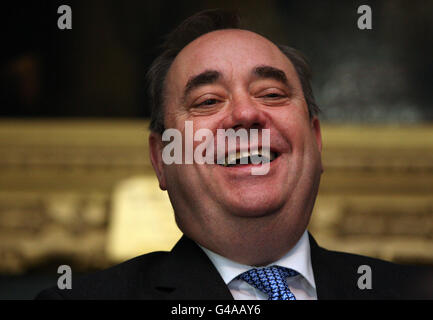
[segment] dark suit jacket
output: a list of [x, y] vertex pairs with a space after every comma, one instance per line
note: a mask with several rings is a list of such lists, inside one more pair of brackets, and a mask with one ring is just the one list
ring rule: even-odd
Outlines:
[[[38, 294], [37, 299], [167, 299], [171, 300], [182, 299], [233, 299], [232, 295], [216, 269], [205, 253], [191, 240], [183, 236], [170, 252], [154, 252], [140, 256], [105, 270], [84, 276], [79, 279], [72, 278], [72, 289], [60, 290], [56, 288], [47, 289]], [[368, 257], [331, 251], [319, 247], [310, 234], [311, 256], [312, 264], [316, 285], [318, 299], [417, 299], [432, 298], [433, 276], [431, 270], [408, 266], [399, 265]], [[371, 267], [372, 273], [372, 289], [359, 290], [357, 283], [360, 276], [357, 272], [360, 265], [367, 265]]]

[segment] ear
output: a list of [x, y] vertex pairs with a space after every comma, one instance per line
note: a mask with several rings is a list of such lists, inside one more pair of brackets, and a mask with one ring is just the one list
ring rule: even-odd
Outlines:
[[[317, 146], [320, 154], [321, 156], [322, 150], [322, 138], [321, 133], [320, 122], [316, 115], [311, 120], [311, 129], [316, 141]], [[321, 171], [323, 174], [323, 166], [321, 161], [320, 161]]]
[[163, 165], [162, 156], [162, 148], [163, 150], [162, 138], [159, 133], [151, 132], [149, 136], [149, 149], [150, 159], [153, 167], [158, 179], [161, 190], [166, 190], [166, 182]]
[[311, 128], [313, 133], [315, 137], [316, 143], [318, 147], [320, 154], [322, 151], [322, 140], [321, 133], [320, 122], [316, 115], [311, 120]]

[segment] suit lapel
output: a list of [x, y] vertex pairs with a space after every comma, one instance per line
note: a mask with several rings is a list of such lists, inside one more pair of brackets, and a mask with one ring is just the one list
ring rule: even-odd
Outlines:
[[[156, 296], [166, 299], [172, 300], [195, 299], [212, 300], [216, 299], [225, 300], [233, 300], [231, 293], [216, 269], [205, 253], [199, 248], [195, 242], [185, 236], [183, 236], [168, 255], [154, 274], [152, 281]], [[339, 261], [341, 257], [335, 256], [329, 251], [320, 247], [309, 233], [312, 266], [316, 285], [317, 296], [319, 300], [328, 299], [354, 299], [357, 295], [355, 291], [356, 280], [355, 276], [356, 272], [347, 267], [345, 261]]]
[[[189, 299], [220, 300], [233, 300], [231, 293], [218, 272], [207, 256], [198, 245], [184, 235], [169, 254], [163, 253], [155, 253], [151, 263], [141, 270], [142, 293], [140, 297], [144, 299], [158, 299], [181, 300]], [[331, 251], [319, 247], [313, 237], [309, 233], [311, 259], [318, 299], [368, 299], [396, 297], [400, 296], [389, 287], [394, 285], [400, 274], [388, 275], [388, 265], [382, 266], [383, 262], [376, 267], [373, 259]], [[377, 275], [373, 290], [359, 290], [357, 284], [358, 276], [357, 269], [362, 263], [371, 265]], [[382, 277], [386, 280], [381, 281]]]
[[316, 286], [317, 296], [318, 300], [329, 299], [352, 299], [356, 298], [356, 270], [352, 270], [347, 264], [348, 262], [340, 261], [341, 257], [333, 255], [332, 253], [325, 249], [321, 248], [310, 234], [309, 235], [312, 265]]
[[[215, 299], [228, 300], [233, 300], [231, 293], [216, 269], [205, 253], [190, 239], [184, 235], [175, 246], [155, 274], [154, 282], [154, 289], [161, 298], [173, 300], [192, 299], [198, 299], [211, 300]], [[339, 261], [341, 257], [335, 256], [327, 250], [320, 247], [309, 233], [312, 266], [315, 280], [318, 299], [349, 299], [356, 298], [357, 295], [355, 291], [356, 280], [355, 276], [356, 272], [347, 267], [345, 261]]]
[[218, 299], [225, 300], [233, 298], [227, 286], [212, 263], [207, 256], [197, 244], [185, 236], [183, 236], [172, 250], [162, 265], [158, 273], [160, 275], [155, 280], [154, 285], [154, 289], [167, 299], [173, 300], [182, 299], [200, 299], [209, 300]]
[[[428, 297], [427, 289], [423, 291], [419, 289], [420, 285], [414, 285], [414, 279], [420, 279], [419, 284], [425, 283], [422, 279], [428, 279], [426, 274], [421, 274], [420, 278], [416, 278], [414, 271], [409, 272], [409, 267], [398, 266], [384, 261], [358, 255], [332, 251], [320, 248], [310, 234], [311, 259], [316, 285], [317, 294], [319, 299], [397, 299], [417, 297]], [[361, 290], [358, 286], [358, 282], [360, 275], [357, 268], [362, 265], [367, 265], [372, 269], [373, 279], [372, 289], [366, 290]]]

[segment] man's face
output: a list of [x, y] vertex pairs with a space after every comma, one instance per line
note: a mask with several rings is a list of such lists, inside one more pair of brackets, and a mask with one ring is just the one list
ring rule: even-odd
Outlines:
[[[225, 167], [217, 164], [167, 165], [162, 161], [161, 154], [163, 146], [157, 134], [152, 134], [150, 141], [153, 165], [157, 172], [161, 188], [167, 189], [176, 214], [176, 219], [181, 229], [194, 240], [212, 247], [204, 237], [213, 238], [222, 243], [225, 239], [236, 242], [239, 237], [245, 238], [244, 228], [259, 235], [261, 231], [293, 234], [294, 238], [300, 236], [306, 228], [316, 195], [322, 169], [320, 154], [321, 150], [320, 126], [317, 118], [310, 119], [300, 82], [292, 63], [276, 46], [266, 39], [252, 32], [241, 30], [223, 30], [206, 34], [192, 42], [179, 53], [168, 72], [165, 85], [165, 127], [179, 129], [185, 138], [185, 121], [192, 121], [194, 132], [202, 128], [211, 129], [216, 143], [217, 129], [270, 129], [270, 149], [277, 156], [270, 164], [269, 172], [264, 175], [252, 175], [250, 166]], [[202, 142], [195, 141], [194, 148]]]

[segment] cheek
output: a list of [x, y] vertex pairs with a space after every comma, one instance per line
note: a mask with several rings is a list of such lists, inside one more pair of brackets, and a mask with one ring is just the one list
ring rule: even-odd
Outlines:
[[170, 164], [172, 165], [164, 165], [164, 172], [166, 177], [167, 183], [168, 184], [170, 185], [174, 183], [178, 180], [179, 180], [178, 176], [182, 176], [181, 169], [178, 165]]
[[166, 165], [165, 172], [167, 187], [168, 192], [172, 194], [180, 194], [184, 197], [189, 197], [186, 195], [191, 193], [191, 192], [197, 184], [197, 180], [196, 173], [192, 169], [192, 165]]
[[[222, 121], [223, 117], [219, 115], [215, 115], [213, 116], [206, 116], [200, 117], [190, 118], [186, 121], [192, 121], [193, 125], [193, 134], [194, 142], [193, 140], [194, 149], [199, 145], [201, 145], [207, 140], [206, 144], [215, 142], [217, 137], [217, 129], [223, 128], [220, 125]], [[199, 141], [194, 141], [196, 137]], [[205, 139], [204, 135], [209, 137]]]
[[288, 112], [284, 113], [280, 113], [272, 118], [275, 127], [281, 135], [283, 139], [287, 141], [291, 145], [297, 145], [302, 144], [305, 139], [309, 139], [309, 135], [311, 134], [309, 118], [306, 118], [303, 113], [295, 112]]

